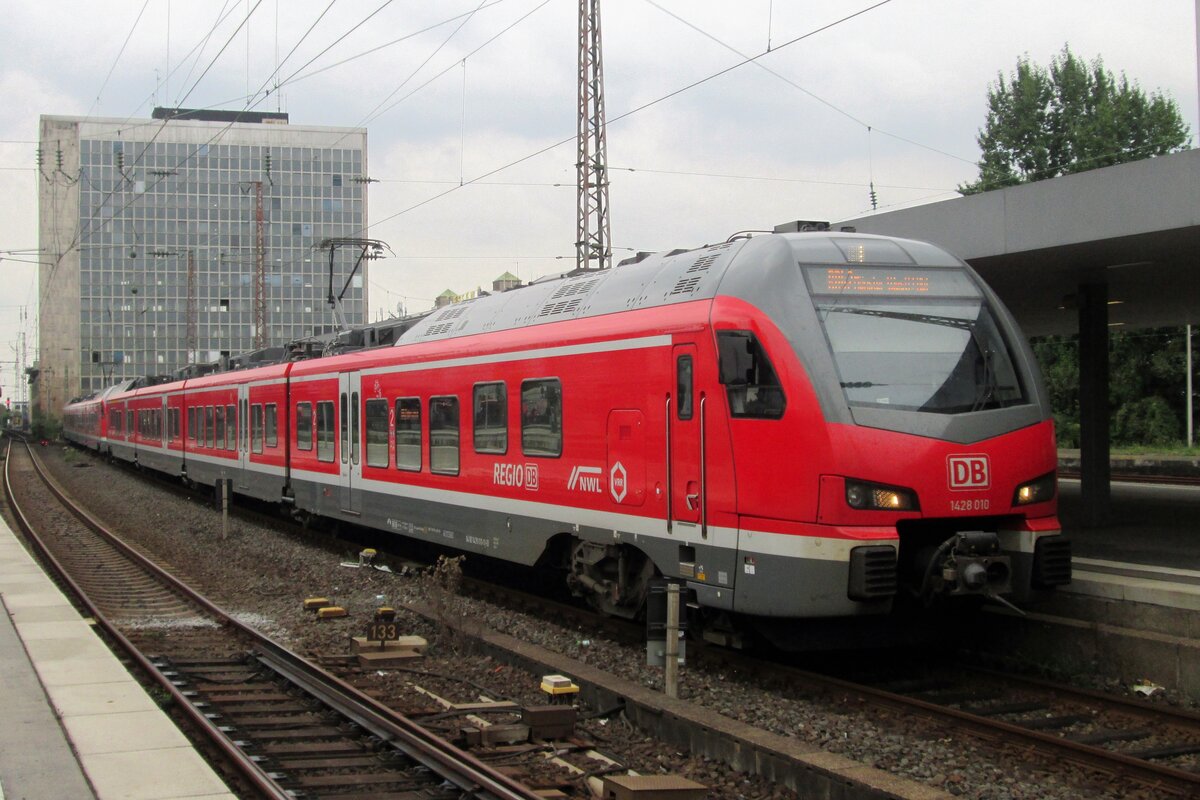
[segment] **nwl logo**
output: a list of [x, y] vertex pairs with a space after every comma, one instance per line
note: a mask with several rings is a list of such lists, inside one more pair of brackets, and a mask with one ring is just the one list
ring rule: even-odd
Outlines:
[[572, 469], [568, 483], [568, 489], [591, 493], [601, 493], [600, 477], [603, 470], [599, 467], [585, 467], [577, 466]]
[[969, 490], [980, 490], [990, 488], [990, 462], [987, 454], [966, 454], [968, 455], [949, 456], [947, 460], [948, 466], [948, 478], [949, 488], [956, 491]]

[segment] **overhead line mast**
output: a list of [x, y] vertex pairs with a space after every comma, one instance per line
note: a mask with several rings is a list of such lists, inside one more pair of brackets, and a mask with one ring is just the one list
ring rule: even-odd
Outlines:
[[577, 269], [604, 269], [611, 266], [611, 238], [609, 212], [601, 31], [599, 0], [580, 0], [579, 13], [578, 63], [579, 75], [578, 91], [577, 228]]

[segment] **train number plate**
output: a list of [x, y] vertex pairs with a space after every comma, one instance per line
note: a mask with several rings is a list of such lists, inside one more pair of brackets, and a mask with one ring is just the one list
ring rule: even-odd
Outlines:
[[399, 639], [400, 635], [397, 623], [393, 622], [371, 622], [367, 628], [367, 639], [370, 641], [394, 641]]
[[950, 500], [950, 510], [956, 512], [990, 511], [990, 499], [982, 498], [980, 499], [954, 500]]

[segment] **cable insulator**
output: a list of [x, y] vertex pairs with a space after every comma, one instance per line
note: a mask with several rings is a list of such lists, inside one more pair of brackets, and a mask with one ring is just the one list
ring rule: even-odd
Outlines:
[[871, 205], [873, 210], [877, 210], [877, 194], [872, 181], [870, 184], [870, 188], [869, 195]]

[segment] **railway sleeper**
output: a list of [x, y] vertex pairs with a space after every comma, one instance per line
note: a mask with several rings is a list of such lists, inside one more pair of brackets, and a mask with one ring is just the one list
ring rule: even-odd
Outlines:
[[1147, 729], [1139, 729], [1137, 730], [1106, 730], [1094, 732], [1089, 734], [1069, 735], [1065, 738], [1080, 744], [1099, 745], [1117, 741], [1134, 741], [1154, 735], [1154, 731]]
[[1125, 755], [1135, 758], [1146, 760], [1164, 759], [1200, 753], [1200, 743], [1170, 745], [1134, 751], [1120, 751]]
[[1059, 716], [1022, 720], [1016, 723], [1022, 727], [1032, 730], [1050, 730], [1066, 728], [1079, 723], [1092, 722], [1093, 714], [1068, 714]]

